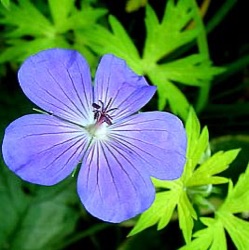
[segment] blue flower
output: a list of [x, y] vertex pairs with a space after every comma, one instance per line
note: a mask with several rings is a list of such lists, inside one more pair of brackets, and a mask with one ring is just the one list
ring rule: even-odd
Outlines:
[[155, 190], [150, 177], [168, 180], [180, 178], [185, 163], [186, 145], [186, 135], [181, 121], [175, 116], [166, 112], [138, 112], [152, 97], [157, 89], [153, 86], [149, 86], [144, 77], [136, 75], [126, 64], [123, 60], [109, 54], [102, 57], [96, 73], [94, 88], [91, 82], [90, 70], [85, 59], [77, 51], [62, 49], [49, 49], [30, 57], [24, 62], [19, 71], [18, 76], [21, 87], [28, 98], [46, 112], [45, 114], [32, 114], [26, 115], [12, 122], [6, 129], [2, 147], [3, 155], [6, 165], [16, 174], [28, 182], [44, 185], [53, 185], [64, 179], [72, 173], [78, 164], [80, 164], [77, 189], [81, 201], [87, 210], [94, 216], [108, 222], [121, 222], [137, 215], [150, 207], [155, 197]]

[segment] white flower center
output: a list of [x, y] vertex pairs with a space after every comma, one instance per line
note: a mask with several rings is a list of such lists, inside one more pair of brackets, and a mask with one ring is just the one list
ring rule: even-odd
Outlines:
[[108, 138], [108, 124], [104, 123], [100, 124], [92, 124], [90, 125], [86, 128], [91, 137], [92, 137], [98, 140], [107, 140]]

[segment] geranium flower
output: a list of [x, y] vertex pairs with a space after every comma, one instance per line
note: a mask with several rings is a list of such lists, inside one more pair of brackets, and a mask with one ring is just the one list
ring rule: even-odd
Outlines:
[[82, 203], [92, 215], [105, 221], [114, 222], [122, 222], [148, 209], [154, 200], [155, 190], [150, 177], [168, 180], [176, 179], [181, 176], [185, 162], [186, 142], [186, 135], [181, 121], [175, 116], [166, 112], [138, 112], [152, 97], [156, 91], [156, 87], [148, 85], [144, 77], [137, 75], [128, 67], [124, 61], [110, 54], [103, 56], [96, 73], [94, 88], [91, 82], [90, 70], [85, 59], [77, 51], [62, 49], [49, 49], [30, 57], [24, 62], [19, 71], [18, 76], [21, 87], [28, 98], [47, 113], [41, 114], [32, 114], [26, 115], [12, 122], [6, 129], [2, 148], [4, 160], [8, 167], [17, 175], [29, 182], [48, 186], [56, 184], [71, 174], [79, 163], [80, 165], [77, 186], [77, 190]]

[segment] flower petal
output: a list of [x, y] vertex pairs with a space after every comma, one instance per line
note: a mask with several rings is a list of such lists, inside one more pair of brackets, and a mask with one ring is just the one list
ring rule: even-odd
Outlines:
[[166, 112], [147, 112], [141, 113], [132, 116], [111, 126], [110, 138], [116, 141], [129, 149], [138, 157], [139, 157], [144, 167], [146, 167], [150, 174], [152, 176], [159, 179], [175, 179], [181, 176], [185, 162], [187, 140], [185, 131], [181, 121], [175, 116]]
[[111, 111], [110, 114], [116, 120], [127, 116], [136, 112], [140, 109], [151, 99], [154, 94], [156, 90], [156, 86], [149, 86], [144, 77], [136, 75], [126, 64], [125, 61], [114, 56], [109, 54], [108, 55], [103, 56], [101, 60], [96, 73], [94, 91], [94, 99], [97, 104], [100, 99], [106, 106], [111, 99], [110, 109], [115, 108], [115, 110]]
[[55, 115], [67, 120], [80, 124], [85, 124], [83, 123], [93, 116], [92, 111], [92, 88], [90, 72], [88, 65], [84, 58], [77, 51], [62, 49], [49, 49], [30, 57], [24, 62], [19, 71], [18, 76], [22, 89], [28, 98], [41, 108]]
[[40, 114], [36, 114], [32, 115], [27, 115], [20, 118], [11, 123], [7, 128], [5, 134], [2, 147], [3, 157], [8, 167], [23, 179], [33, 183], [45, 185], [52, 185], [57, 183], [68, 176], [82, 159], [84, 150], [86, 148], [87, 138], [82, 129], [78, 126], [61, 120], [53, 116]]
[[146, 170], [143, 170], [139, 161], [123, 147], [113, 142], [104, 143], [98, 140], [92, 147], [81, 168], [78, 179], [78, 192], [81, 200], [86, 209], [94, 216], [105, 221], [117, 223], [129, 219], [146, 210], [152, 203], [154, 199], [155, 191], [150, 179], [149, 175]]

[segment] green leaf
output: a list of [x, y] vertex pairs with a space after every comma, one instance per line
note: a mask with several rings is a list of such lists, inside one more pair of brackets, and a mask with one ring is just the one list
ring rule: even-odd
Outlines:
[[209, 81], [216, 75], [224, 72], [224, 69], [211, 66], [211, 61], [207, 60], [205, 56], [201, 54], [194, 54], [168, 63], [162, 64], [157, 66], [157, 74], [160, 71], [162, 77], [168, 80], [173, 81], [192, 86], [197, 86], [202, 87]]
[[222, 221], [223, 225], [229, 234], [234, 243], [238, 250], [239, 249], [248, 249], [249, 243], [249, 222], [247, 221], [245, 221], [235, 216], [230, 213], [227, 213], [222, 211], [217, 213], [219, 219]]
[[181, 194], [178, 205], [178, 212], [180, 229], [182, 230], [184, 238], [186, 243], [189, 243], [191, 240], [194, 223], [193, 219], [197, 219], [197, 215], [194, 209], [187, 196], [186, 192], [182, 191]]
[[180, 89], [172, 83], [175, 82], [198, 87], [202, 87], [206, 85], [208, 80], [210, 81], [214, 76], [224, 71], [222, 68], [212, 67], [211, 62], [206, 60], [205, 57], [200, 54], [196, 55], [193, 55], [167, 63], [158, 65], [159, 64], [152, 64], [150, 60], [150, 66], [147, 66], [144, 70], [148, 75], [151, 80], [158, 88], [159, 102], [158, 100], [159, 109], [163, 110], [168, 101], [172, 110], [175, 114], [180, 115], [185, 121], [190, 104]]
[[[210, 209], [207, 211], [214, 211], [215, 207], [208, 199], [212, 191], [212, 184], [220, 184], [228, 181], [228, 179], [221, 176], [215, 176], [226, 169], [230, 163], [234, 160], [240, 150], [231, 150], [224, 152], [220, 151], [210, 157], [209, 152], [208, 131], [206, 127], [201, 131], [201, 126], [194, 111], [191, 107], [186, 122], [186, 129], [188, 141], [187, 154], [187, 159], [182, 176], [178, 180], [168, 181], [153, 179], [153, 183], [158, 191], [155, 201], [149, 209], [141, 215], [135, 226], [129, 235], [133, 235], [155, 224], [158, 224], [158, 230], [164, 228], [169, 222], [175, 209], [178, 215], [179, 222], [185, 241], [187, 244], [186, 249], [199, 249], [193, 247], [200, 245], [202, 249], [220, 249], [219, 240], [225, 249], [226, 244], [223, 226], [221, 221], [217, 218], [206, 222], [207, 228], [203, 230], [198, 234], [194, 234], [197, 238], [191, 243], [194, 220], [198, 219], [197, 214], [193, 205], [194, 204], [200, 208], [204, 207]], [[245, 197], [242, 193], [242, 188], [247, 188], [244, 183], [248, 173], [241, 177], [236, 195], [245, 199]], [[218, 230], [218, 234], [214, 234], [214, 230]], [[203, 220], [205, 225], [205, 218]]]
[[50, 10], [55, 28], [57, 31], [58, 32], [64, 32], [71, 28], [69, 25], [68, 18], [72, 11], [74, 7], [74, 1], [70, 0], [50, 0], [48, 1], [50, 9]]
[[86, 44], [93, 50], [97, 53], [101, 55], [108, 53], [111, 53], [125, 60], [130, 67], [138, 74], [142, 74], [142, 69], [140, 65], [140, 59], [139, 54], [133, 42], [124, 28], [118, 20], [114, 16], [110, 15], [108, 20], [111, 27], [112, 33], [104, 27], [99, 25], [95, 25], [93, 29], [89, 31], [89, 33], [86, 39]]
[[[222, 150], [227, 150], [236, 148], [240, 148], [241, 149], [237, 157], [236, 158], [230, 166], [223, 174], [224, 176], [230, 178], [234, 184], [235, 183], [237, 182], [240, 174], [246, 171], [246, 168], [248, 164], [249, 146], [249, 135], [241, 134], [242, 135], [239, 134], [235, 135], [226, 135], [219, 137], [213, 138], [215, 139], [211, 140], [210, 145], [212, 152], [216, 152]], [[231, 112], [230, 108], [228, 109], [230, 114]], [[239, 112], [239, 110], [236, 111]]]
[[[246, 249], [249, 245], [249, 222], [235, 216], [232, 214], [235, 213], [248, 212], [249, 208], [248, 178], [249, 172], [249, 166], [245, 173], [241, 175], [237, 183], [234, 188], [231, 181], [229, 183], [229, 188], [228, 195], [223, 203], [215, 213], [215, 219], [209, 218], [201, 218], [201, 221], [208, 227], [198, 231], [194, 234], [195, 240], [185, 246], [180, 249], [182, 250], [198, 249], [203, 250], [210, 249], [227, 249], [225, 238], [224, 229], [226, 230], [237, 248], [238, 249]], [[231, 155], [232, 157], [232, 150], [230, 150]], [[235, 150], [233, 150], [236, 155]]]
[[193, 108], [191, 108], [186, 122], [186, 131], [188, 139], [187, 156], [188, 161], [187, 162], [188, 165], [187, 170], [190, 170], [186, 174], [186, 178], [189, 178], [193, 171], [201, 160], [209, 145], [209, 135], [207, 127], [204, 127], [202, 131], [201, 130], [199, 121]]
[[229, 188], [227, 197], [225, 201], [220, 210], [233, 213], [240, 213], [245, 211], [249, 211], [249, 165], [248, 165], [245, 173], [241, 174], [234, 188], [231, 181], [229, 184]]
[[7, 9], [9, 9], [10, 4], [10, 0], [1, 0], [2, 5]]
[[[130, 236], [134, 235], [155, 224], [158, 223], [158, 230], [159, 230], [165, 227], [169, 222], [172, 216], [174, 210], [179, 200], [179, 194], [180, 196], [179, 188], [180, 188], [179, 184], [175, 183], [171, 183], [174, 188], [173, 190], [167, 191], [157, 193], [156, 196], [155, 200], [151, 207], [141, 215], [138, 221], [135, 226], [128, 235]], [[166, 183], [161, 181], [163, 185]], [[157, 183], [157, 181], [161, 182], [159, 180], [155, 180]]]
[[228, 168], [229, 164], [235, 159], [239, 152], [238, 148], [235, 150], [231, 150], [224, 152], [220, 151], [215, 154], [210, 158], [203, 162], [192, 175], [190, 179], [187, 181], [187, 185], [190, 186], [194, 186], [210, 184], [219, 184], [224, 183], [228, 181], [228, 179], [223, 177], [213, 176], [223, 171]]
[[56, 31], [49, 20], [28, 0], [20, 0], [18, 5], [11, 3], [9, 12], [0, 8], [0, 12], [1, 16], [0, 21], [1, 24], [5, 24], [9, 26], [14, 26], [15, 28], [10, 31], [5, 35], [8, 37], [14, 38], [27, 35], [34, 36], [38, 36], [42, 35], [47, 36], [54, 36]]
[[193, 18], [192, 5], [190, 1], [184, 0], [178, 1], [175, 5], [175, 1], [169, 0], [166, 5], [164, 15], [160, 23], [153, 9], [148, 5], [146, 7], [146, 17], [145, 22], [146, 24], [147, 38], [145, 42], [145, 46], [143, 56], [144, 64], [149, 65], [156, 62], [163, 57], [172, 52], [176, 49], [185, 44], [196, 38], [198, 33], [198, 29], [185, 29], [187, 25]]
[[[191, 148], [196, 146], [198, 140], [200, 135], [200, 124], [197, 116], [193, 108], [191, 107], [189, 111], [186, 123], [186, 131], [188, 139], [188, 151], [187, 155], [191, 154], [189, 153]], [[193, 151], [195, 151], [194, 149]]]
[[[158, 103], [159, 109], [163, 110], [168, 102], [173, 112], [179, 115], [185, 120], [186, 118], [186, 111], [189, 107], [189, 102], [177, 87], [171, 87], [174, 81], [185, 85], [195, 86], [200, 88], [199, 97], [198, 95], [196, 107], [200, 110], [204, 107], [209, 94], [210, 82], [214, 76], [224, 71], [224, 69], [213, 67], [209, 58], [204, 26], [199, 17], [199, 13], [196, 9], [196, 5], [193, 1], [183, 0], [178, 1], [168, 0], [166, 6], [165, 10], [161, 23], [152, 8], [148, 4], [146, 7], [146, 19], [145, 19], [147, 35], [142, 59], [142, 66], [143, 70], [152, 80], [153, 84], [158, 86], [158, 93], [159, 99]], [[164, 63], [167, 56], [171, 55], [175, 56], [173, 52], [194, 39], [196, 39], [200, 48], [200, 53], [192, 55], [176, 60], [172, 62]], [[194, 21], [195, 25], [194, 28], [188, 24]]]
[[125, 10], [128, 12], [132, 12], [138, 10], [140, 8], [145, 6], [148, 0], [128, 0], [126, 4]]
[[154, 72], [153, 70], [148, 73], [148, 76], [153, 83], [158, 87], [157, 92], [158, 90], [158, 106], [159, 110], [163, 110], [168, 102], [170, 106], [173, 113], [179, 116], [184, 120], [186, 120], [189, 112], [190, 105], [188, 101], [184, 95], [179, 89], [179, 88], [169, 81], [168, 81], [161, 77], [160, 72], [158, 75], [156, 69]]
[[197, 231], [194, 235], [195, 239], [191, 242], [185, 246], [181, 247], [180, 250], [191, 250], [195, 249], [202, 250], [208, 250], [206, 249], [213, 250], [223, 250], [227, 249], [226, 244], [226, 238], [224, 229], [222, 223], [218, 220], [217, 220], [210, 218], [200, 218], [201, 222], [207, 226], [207, 228]]
[[163, 191], [156, 194], [156, 198], [154, 202], [150, 208], [141, 215], [138, 221], [135, 226], [129, 234], [129, 236], [133, 235], [157, 223], [158, 223], [157, 229], [160, 230], [167, 226], [172, 216], [174, 211], [177, 207], [180, 228], [181, 228], [186, 242], [190, 241], [192, 234], [193, 224], [193, 219], [197, 219], [197, 215], [194, 209], [187, 196], [186, 192], [180, 179], [175, 181], [165, 181], [154, 179], [153, 180], [156, 187], [169, 188], [169, 191]]
[[[20, 0], [17, 5], [12, 2], [8, 11], [0, 7], [0, 23], [5, 25], [6, 29], [3, 33], [5, 40], [5, 47], [0, 56], [0, 62], [5, 62], [9, 61], [14, 62], [21, 62], [30, 55], [42, 50], [55, 47], [68, 48], [77, 48], [80, 52], [84, 52], [87, 59], [92, 65], [93, 59], [93, 54], [84, 41], [89, 32], [98, 19], [106, 13], [106, 10], [98, 8], [94, 9], [86, 5], [84, 9], [74, 7], [74, 1], [68, 0], [58, 1], [60, 0], [49, 0], [49, 9], [46, 9], [47, 5], [44, 5], [42, 11], [29, 0]], [[50, 21], [49, 10], [52, 17], [52, 21]], [[44, 13], [48, 13], [46, 17]]]
[[75, 184], [72, 180], [72, 177], [55, 186], [51, 187], [45, 187], [33, 185], [24, 182], [9, 171], [7, 169], [1, 161], [0, 174], [0, 198], [1, 202], [0, 211], [0, 249], [17, 249], [28, 250], [32, 249], [41, 250], [45, 249], [52, 250], [56, 249], [57, 245], [61, 245], [64, 240], [73, 233], [78, 219], [79, 219], [79, 212], [74, 208], [78, 203], [78, 198], [76, 195]]
[[48, 39], [41, 37], [39, 37], [33, 40], [29, 41], [28, 41], [21, 39], [9, 39], [8, 41], [9, 45], [0, 55], [0, 62], [12, 61], [20, 62], [24, 61], [27, 57], [42, 50], [55, 47], [65, 48], [69, 48], [69, 44], [63, 39], [64, 38], [59, 36], [54, 39]]

